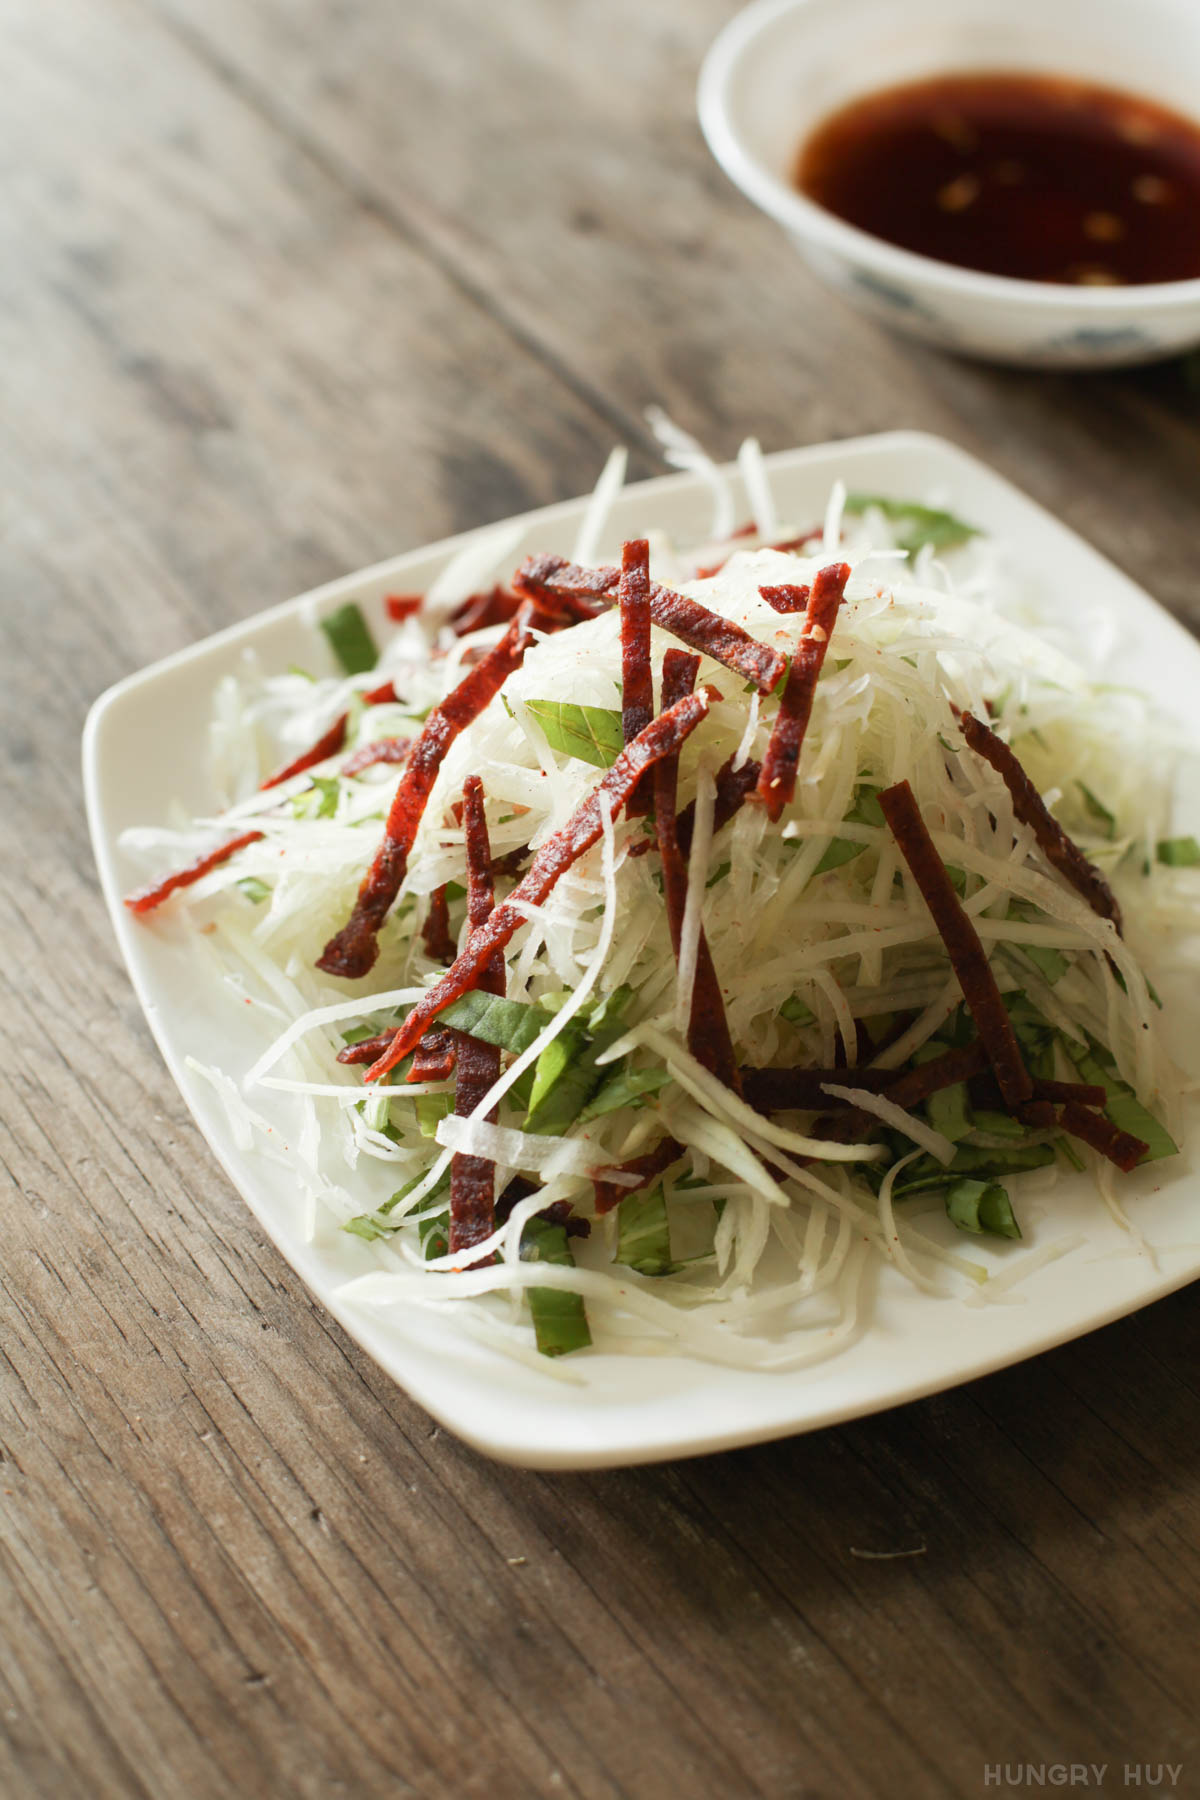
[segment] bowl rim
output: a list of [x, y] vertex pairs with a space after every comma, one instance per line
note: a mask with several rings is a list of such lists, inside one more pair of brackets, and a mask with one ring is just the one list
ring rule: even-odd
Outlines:
[[778, 223], [802, 236], [952, 296], [1015, 303], [1056, 313], [1091, 311], [1102, 317], [1127, 316], [1145, 310], [1200, 303], [1200, 276], [1172, 281], [1105, 287], [1069, 286], [967, 269], [902, 248], [841, 219], [774, 175], [749, 151], [734, 124], [728, 102], [729, 86], [740, 62], [757, 38], [778, 19], [792, 12], [802, 16], [813, 0], [752, 0], [725, 24], [706, 52], [698, 78], [697, 109], [702, 132], [716, 161], [736, 187]]

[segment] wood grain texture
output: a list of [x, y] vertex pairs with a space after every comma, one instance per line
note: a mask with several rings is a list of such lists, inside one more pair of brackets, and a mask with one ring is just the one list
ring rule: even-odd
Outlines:
[[[696, 63], [729, 8], [713, 0], [569, 9], [550, 0], [389, 6], [357, 0], [9, 0], [0, 12], [7, 99], [1, 112], [0, 408], [0, 864], [3, 1273], [0, 1277], [0, 1793], [56, 1800], [271, 1795], [723, 1800], [981, 1795], [986, 1762], [1183, 1762], [1177, 1793], [1200, 1793], [1200, 1444], [1196, 1423], [1200, 1307], [1192, 1294], [972, 1388], [833, 1432], [693, 1464], [584, 1477], [529, 1475], [489, 1465], [432, 1425], [307, 1298], [216, 1170], [161, 1065], [109, 941], [81, 818], [76, 742], [90, 699], [126, 671], [315, 581], [457, 528], [586, 488], [617, 432], [650, 464], [641, 407], [657, 399], [722, 452], [750, 428], [770, 447], [901, 424], [943, 430], [1029, 487], [1195, 624], [1197, 402], [1179, 367], [1103, 378], [1027, 377], [951, 362], [888, 338], [829, 299], [709, 163], [690, 113]], [[920, 1549], [894, 1562], [853, 1553]]]

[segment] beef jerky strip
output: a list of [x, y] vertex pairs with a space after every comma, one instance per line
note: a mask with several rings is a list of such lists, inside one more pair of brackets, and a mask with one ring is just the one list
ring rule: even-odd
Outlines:
[[490, 703], [509, 674], [519, 665], [533, 640], [528, 629], [531, 612], [523, 608], [496, 646], [430, 714], [412, 746], [388, 816], [382, 841], [366, 874], [347, 924], [326, 944], [317, 965], [327, 973], [353, 978], [367, 975], [378, 956], [378, 932], [404, 880], [408, 857], [443, 759], [454, 740]]
[[[721, 990], [703, 926], [698, 941], [687, 1036], [688, 1048], [695, 1059], [737, 1093], [741, 1089]], [[677, 753], [660, 759], [653, 771], [653, 789], [657, 839], [661, 859], [667, 915], [673, 948], [678, 962], [688, 886], [687, 869], [678, 842], [676, 809], [679, 758]], [[662, 703], [664, 711], [693, 691], [700, 664], [700, 658], [671, 648], [664, 654], [662, 676]]]
[[815, 577], [808, 601], [802, 637], [792, 662], [758, 780], [757, 790], [771, 820], [776, 822], [793, 797], [799, 759], [823, 662], [850, 572], [849, 565], [844, 563], [827, 565]]
[[853, 1084], [874, 1093], [888, 1093], [896, 1078], [894, 1071], [862, 1068], [852, 1070], [803, 1067], [781, 1067], [777, 1068], [744, 1068], [740, 1071], [744, 1099], [757, 1111], [764, 1114], [792, 1110], [840, 1110], [852, 1104], [823, 1092], [823, 1083], [847, 1084], [848, 1075]]
[[347, 1045], [337, 1053], [336, 1059], [340, 1064], [351, 1065], [374, 1062], [387, 1049], [399, 1028], [394, 1026], [387, 1028], [376, 1036]]
[[879, 794], [879, 803], [896, 842], [934, 920], [996, 1076], [1006, 1105], [1012, 1109], [1032, 1098], [1032, 1082], [1024, 1064], [1016, 1036], [976, 929], [961, 903], [945, 867], [937, 853], [907, 781], [902, 781]]
[[1100, 917], [1110, 920], [1120, 934], [1122, 923], [1119, 905], [1105, 879], [1052, 815], [1012, 749], [989, 728], [970, 713], [954, 710], [967, 745], [984, 759], [1001, 776], [1009, 792], [1016, 817], [1033, 830], [1037, 844], [1049, 862]]
[[342, 714], [311, 748], [275, 771], [260, 784], [260, 791], [266, 791], [315, 766], [334, 755], [344, 746], [349, 714]]
[[760, 586], [758, 591], [761, 597], [777, 612], [784, 614], [793, 614], [804, 610], [809, 603], [811, 590], [808, 584], [782, 584]]
[[1092, 1111], [1071, 1101], [1063, 1105], [1058, 1116], [1058, 1122], [1063, 1130], [1087, 1143], [1114, 1164], [1123, 1172], [1129, 1173], [1148, 1152], [1149, 1146], [1143, 1141], [1117, 1127], [1101, 1113]]
[[[612, 1169], [599, 1171], [593, 1178], [595, 1209], [598, 1216], [610, 1211], [629, 1195], [642, 1191], [684, 1154], [684, 1146], [667, 1136], [650, 1151], [623, 1163]], [[610, 1176], [638, 1177], [635, 1183], [604, 1178], [606, 1174]]]
[[919, 1065], [892, 1079], [892, 1085], [885, 1089], [887, 1098], [907, 1110], [934, 1094], [979, 1074], [991, 1067], [988, 1051], [980, 1038], [967, 1045], [953, 1048], [926, 1063]]
[[345, 777], [353, 777], [370, 767], [381, 764], [396, 764], [405, 761], [412, 739], [395, 737], [376, 740], [362, 746], [351, 754], [341, 766], [340, 774]]
[[[333, 723], [328, 730], [310, 749], [277, 770], [260, 784], [260, 791], [266, 791], [303, 772], [334, 755], [343, 747], [349, 722], [349, 713], [343, 713]], [[361, 697], [366, 706], [396, 701], [394, 685], [389, 681], [374, 689], [364, 692]], [[340, 773], [354, 772], [344, 767]]]
[[594, 791], [579, 806], [564, 828], [541, 845], [528, 872], [503, 903], [494, 909], [485, 925], [473, 930], [452, 968], [418, 1002], [381, 1058], [367, 1071], [366, 1080], [378, 1080], [412, 1048], [434, 1017], [476, 984], [491, 955], [502, 950], [527, 920], [526, 907], [541, 905], [564, 873], [601, 838], [603, 830], [601, 808], [606, 807], [614, 819], [642, 774], [662, 757], [676, 751], [705, 716], [711, 703], [708, 692], [701, 690], [659, 716], [620, 755]]
[[1033, 1096], [1035, 1100], [1056, 1103], [1072, 1102], [1085, 1107], [1104, 1109], [1107, 1099], [1106, 1091], [1103, 1086], [1070, 1081], [1044, 1080], [1035, 1078], [1033, 1084]]
[[[691, 647], [741, 674], [765, 694], [771, 692], [787, 668], [786, 656], [751, 637], [742, 628], [695, 601], [653, 582], [648, 593], [652, 621]], [[559, 599], [593, 601], [592, 613], [612, 604], [620, 579], [619, 569], [609, 566], [589, 570], [555, 555], [531, 556], [514, 577], [514, 587], [532, 599], [545, 595]]]
[[[722, 765], [715, 778], [716, 791], [712, 831], [714, 835], [734, 817], [757, 784], [761, 765], [755, 761], [748, 761], [735, 771], [731, 757]], [[676, 826], [680, 850], [685, 860], [690, 853], [696, 806], [693, 800], [677, 815]], [[647, 853], [652, 846], [650, 839], [644, 839], [631, 846], [628, 854], [635, 856]]]
[[413, 1052], [412, 1066], [406, 1078], [407, 1083], [422, 1083], [448, 1080], [454, 1070], [457, 1058], [457, 1046], [454, 1033], [448, 1029], [436, 1028], [425, 1033]]
[[[449, 1251], [471, 1248], [493, 1233], [495, 1165], [491, 1159], [456, 1151], [451, 1163]], [[473, 932], [484, 926], [494, 910], [494, 893], [482, 782], [473, 774], [464, 784], [463, 799], [468, 885], [468, 922]], [[454, 1033], [458, 1056], [455, 1104], [456, 1117], [469, 1116], [498, 1079], [501, 1071], [501, 1049], [464, 1033]], [[498, 951], [485, 962], [476, 985], [482, 991], [503, 996], [507, 984], [503, 953]], [[494, 1121], [498, 1108], [487, 1116]]]
[[453, 961], [457, 951], [457, 944], [449, 929], [448, 896], [446, 884], [441, 884], [431, 892], [427, 914], [420, 932], [430, 959], [447, 965]]
[[[622, 661], [622, 741], [627, 745], [634, 740], [654, 715], [652, 674], [650, 657], [649, 546], [645, 538], [625, 541], [622, 548], [622, 569], [618, 589]], [[627, 817], [645, 816], [649, 810], [649, 781], [640, 783], [626, 805]]]
[[243, 848], [263, 838], [265, 834], [256, 829], [244, 833], [196, 859], [193, 863], [126, 897], [124, 903], [131, 912], [141, 915], [157, 907], [178, 889], [192, 885]]
[[[568, 1237], [588, 1238], [591, 1228], [590, 1221], [574, 1214], [571, 1201], [565, 1199], [549, 1203], [534, 1216], [553, 1224], [561, 1225]], [[507, 1221], [516, 1203], [538, 1192], [538, 1184], [516, 1175], [507, 1184], [495, 1203], [495, 1219], [497, 1227]]]

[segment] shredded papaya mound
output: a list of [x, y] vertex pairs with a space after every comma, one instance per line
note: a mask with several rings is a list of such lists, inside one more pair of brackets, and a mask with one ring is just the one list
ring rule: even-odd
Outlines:
[[519, 666], [533, 640], [529, 627], [533, 607], [523, 607], [501, 640], [432, 711], [413, 744], [388, 815], [383, 840], [363, 880], [349, 921], [325, 946], [316, 966], [330, 974], [353, 978], [367, 975], [378, 957], [378, 932], [404, 880], [408, 857], [443, 760], [452, 743], [495, 697], [509, 674]]
[[126, 897], [124, 904], [134, 914], [141, 915], [156, 908], [177, 890], [192, 885], [245, 847], [262, 839], [265, 835], [262, 831], [255, 829], [243, 833], [222, 845], [198, 858], [191, 864]]
[[[771, 692], [788, 667], [785, 654], [760, 643], [737, 625], [695, 601], [653, 582], [648, 590], [651, 621], [697, 651], [730, 668], [754, 683], [762, 694]], [[612, 605], [622, 574], [615, 566], [587, 569], [554, 555], [531, 556], [514, 575], [514, 586], [533, 599], [546, 597], [592, 603], [583, 617]]]
[[478, 982], [493, 953], [503, 950], [525, 921], [525, 907], [541, 905], [564, 873], [599, 840], [603, 832], [602, 807], [614, 818], [646, 770], [678, 749], [705, 716], [711, 703], [707, 690], [686, 697], [656, 719], [620, 755], [598, 786], [576, 810], [565, 827], [540, 847], [529, 870], [504, 903], [494, 909], [486, 923], [474, 930], [453, 966], [414, 1007], [380, 1059], [365, 1072], [367, 1081], [378, 1081], [412, 1049], [432, 1019]]
[[1011, 796], [1015, 817], [1033, 830], [1038, 846], [1054, 868], [1075, 888], [1099, 916], [1110, 920], [1119, 933], [1122, 925], [1119, 905], [1103, 875], [1085, 855], [1050, 812], [1012, 749], [993, 731], [969, 712], [954, 708], [960, 728], [969, 747], [986, 760], [1002, 778]]
[[1014, 1030], [975, 926], [962, 906], [949, 875], [934, 846], [906, 779], [880, 793], [879, 803], [899, 849], [929, 909], [989, 1057], [1006, 1104], [1012, 1108], [1032, 1099], [1033, 1089]]
[[[650, 646], [650, 611], [649, 544], [644, 538], [625, 542], [622, 553], [622, 568], [618, 591], [620, 615], [622, 666], [622, 741], [628, 746], [653, 718], [653, 691]], [[647, 784], [643, 781], [630, 797], [626, 806], [627, 817], [643, 816], [650, 810]]]
[[[689, 1052], [728, 1086], [739, 1092], [739, 1077], [721, 990], [706, 935], [701, 925], [697, 944], [687, 1035]], [[654, 768], [654, 808], [668, 922], [674, 953], [679, 963], [689, 876], [679, 844], [676, 813], [679, 758], [677, 753], [664, 757]], [[693, 691], [701, 659], [675, 649], [664, 654], [662, 677], [662, 703], [665, 711]]]
[[818, 571], [808, 597], [802, 639], [793, 658], [756, 787], [773, 823], [794, 797], [799, 758], [812, 709], [818, 681], [850, 573], [849, 564], [839, 562]]
[[[449, 1251], [472, 1248], [494, 1231], [495, 1163], [490, 1159], [466, 1152], [455, 1152], [451, 1164]], [[463, 800], [468, 886], [468, 923], [473, 933], [485, 926], [494, 909], [494, 888], [482, 782], [478, 776], [470, 776], [464, 785]], [[469, 1117], [501, 1075], [501, 1049], [467, 1034], [454, 1032], [458, 1056], [455, 1101], [456, 1116]], [[508, 985], [503, 951], [495, 953], [484, 966], [475, 985], [483, 991], [502, 996]], [[498, 1108], [487, 1116], [494, 1123]]]

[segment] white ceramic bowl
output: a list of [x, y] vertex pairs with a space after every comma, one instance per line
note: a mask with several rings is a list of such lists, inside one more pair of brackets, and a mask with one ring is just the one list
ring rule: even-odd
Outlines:
[[731, 180], [785, 229], [812, 269], [854, 303], [894, 327], [957, 352], [1035, 367], [1092, 367], [1137, 364], [1178, 353], [1200, 342], [1200, 279], [1117, 288], [1077, 288], [999, 277], [962, 269], [903, 250], [843, 222], [799, 193], [789, 179], [799, 143], [819, 120], [860, 95], [904, 81], [968, 69], [1068, 75], [1141, 94], [1192, 117], [1200, 111], [1200, 0], [756, 0], [724, 28], [705, 59], [699, 86], [699, 119], [711, 149]]

